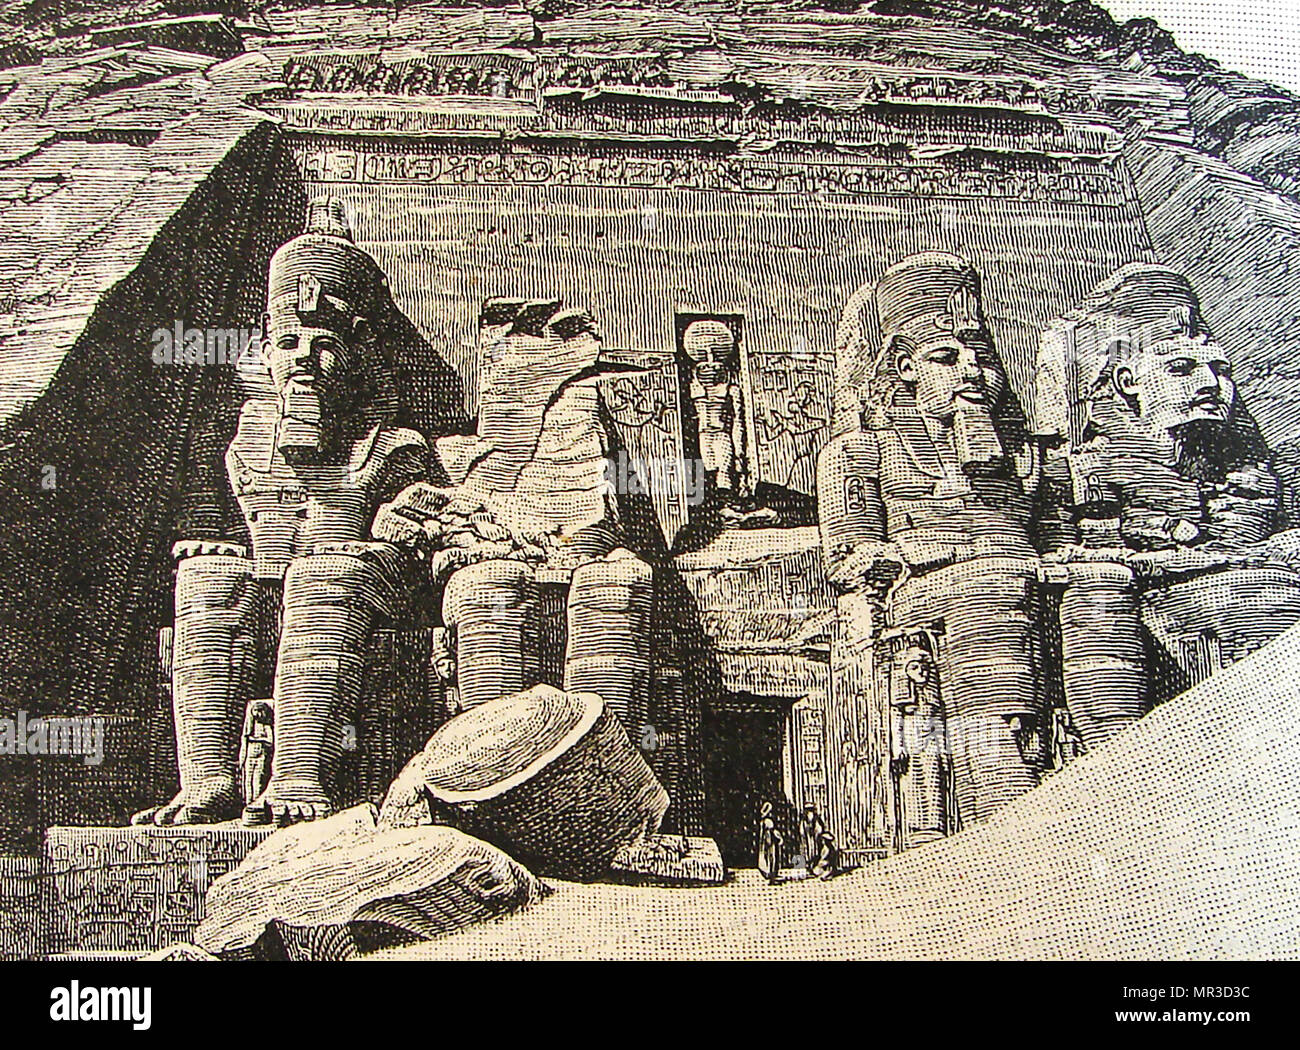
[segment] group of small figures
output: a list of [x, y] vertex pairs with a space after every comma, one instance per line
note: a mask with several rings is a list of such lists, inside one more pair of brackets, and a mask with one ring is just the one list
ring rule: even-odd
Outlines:
[[[802, 854], [791, 859], [796, 862], [801, 861], [808, 877], [816, 877], [823, 880], [830, 879], [842, 870], [840, 853], [833, 836], [826, 829], [813, 803], [806, 803], [799, 820], [799, 836], [802, 846]], [[769, 802], [763, 802], [761, 809], [758, 833], [757, 866], [761, 874], [772, 884], [803, 876], [797, 867], [785, 869], [785, 837], [777, 827], [772, 815], [774, 806]]]

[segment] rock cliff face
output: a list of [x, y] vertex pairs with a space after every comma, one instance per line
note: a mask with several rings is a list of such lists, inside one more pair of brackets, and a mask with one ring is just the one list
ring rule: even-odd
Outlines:
[[[1211, 323], [1238, 360], [1242, 392], [1272, 443], [1296, 443], [1300, 366], [1292, 350], [1299, 316], [1300, 100], [1184, 53], [1149, 20], [1119, 24], [1090, 2], [767, 2], [429, 4], [5, 3], [0, 41], [0, 692], [30, 712], [108, 713], [116, 765], [25, 769], [0, 783], [0, 813], [26, 813], [17, 834], [68, 816], [58, 800], [78, 795], [78, 819], [115, 821], [163, 788], [139, 782], [138, 764], [168, 745], [147, 739], [166, 714], [157, 709], [154, 633], [170, 619], [168, 548], [176, 537], [226, 534], [236, 520], [219, 466], [244, 389], [232, 368], [154, 365], [150, 333], [175, 324], [226, 329], [257, 326], [268, 253], [297, 229], [309, 196], [343, 196], [359, 236], [389, 274], [413, 339], [458, 371], [465, 403], [433, 412], [442, 427], [478, 411], [477, 317], [491, 296], [556, 299], [594, 313], [611, 352], [670, 354], [682, 311], [742, 316], [758, 480], [806, 492], [816, 449], [830, 432], [833, 334], [844, 301], [897, 257], [930, 247], [965, 252], [985, 273], [995, 336], [1025, 397], [1038, 329], [1118, 264], [1149, 257], [1185, 269], [1201, 292]], [[417, 401], [428, 374], [413, 368], [403, 380]]]

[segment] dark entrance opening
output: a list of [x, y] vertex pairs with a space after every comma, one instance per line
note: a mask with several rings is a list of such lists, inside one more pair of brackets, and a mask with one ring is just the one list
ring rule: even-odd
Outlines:
[[705, 704], [702, 709], [701, 738], [704, 764], [706, 829], [716, 840], [728, 868], [752, 868], [756, 866], [757, 828], [763, 802], [773, 803], [773, 819], [792, 847], [796, 814], [784, 796], [782, 752], [790, 703], [790, 699], [728, 693]]

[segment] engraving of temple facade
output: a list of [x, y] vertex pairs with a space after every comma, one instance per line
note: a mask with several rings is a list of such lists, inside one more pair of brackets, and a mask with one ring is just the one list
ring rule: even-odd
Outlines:
[[[4, 687], [33, 715], [94, 714], [108, 719], [104, 765], [31, 764], [0, 785], [5, 845], [30, 851], [49, 825], [188, 822], [185, 705], [188, 616], [207, 600], [187, 574], [215, 565], [203, 586], [239, 590], [229, 646], [247, 646], [247, 695], [220, 727], [223, 771], [258, 787], [193, 803], [254, 825], [316, 819], [383, 793], [426, 741], [489, 701], [545, 686], [570, 696], [598, 693], [658, 788], [637, 796], [656, 832], [715, 839], [727, 867], [754, 867], [761, 818], [795, 845], [808, 807], [851, 867], [973, 827], [1163, 702], [1262, 645], [1300, 616], [1291, 534], [1300, 429], [1280, 334], [1294, 335], [1300, 287], [1284, 268], [1300, 217], [1281, 141], [1268, 163], [1242, 152], [1238, 126], [1297, 103], [1120, 26], [1083, 40], [1042, 19], [985, 25], [920, 9], [675, 4], [533, 14], [516, 7], [280, 8], [214, 39], [179, 18], [111, 59], [140, 79], [96, 95], [66, 54], [42, 58], [69, 96], [46, 116], [4, 99], [15, 134], [35, 142], [3, 243], [11, 258], [42, 251], [62, 281], [25, 266], [2, 287], [13, 319], [0, 334], [7, 484]], [[338, 468], [347, 478], [305, 493], [275, 472], [330, 416], [278, 369], [150, 360], [155, 328], [313, 330], [372, 346], [358, 317], [380, 326], [372, 403]], [[338, 672], [336, 708], [293, 729], [294, 586], [319, 589], [316, 620], [402, 575], [363, 546], [407, 540], [396, 519], [452, 542], [419, 551], [422, 579], [374, 614], [340, 627], [337, 651], [300, 653], [309, 707], [325, 662]], [[306, 581], [265, 523], [308, 517], [364, 489], [332, 566]], [[333, 789], [300, 797], [291, 749], [325, 732]], [[358, 269], [336, 289], [291, 262], [306, 236]], [[1170, 392], [1162, 377], [1173, 359], [1215, 376], [1215, 394]], [[928, 369], [968, 369], [956, 408], [926, 401]], [[537, 717], [586, 719], [580, 702], [532, 697]], [[1200, 406], [1195, 418], [1163, 420], [1160, 397]], [[432, 467], [378, 477], [415, 447]], [[106, 63], [110, 37], [87, 36], [85, 63]], [[60, 862], [76, 870], [77, 835], [61, 835]], [[114, 175], [86, 168], [101, 153], [115, 157]], [[0, 74], [31, 88], [31, 63]], [[98, 231], [74, 253], [76, 220]], [[375, 441], [375, 477], [355, 468]], [[281, 406], [253, 419], [248, 402]], [[1210, 454], [1225, 433], [1235, 454]]]

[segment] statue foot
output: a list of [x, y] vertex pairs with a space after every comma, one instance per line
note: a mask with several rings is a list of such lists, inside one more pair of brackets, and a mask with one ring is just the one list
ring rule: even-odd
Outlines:
[[239, 813], [239, 798], [233, 778], [213, 777], [185, 787], [168, 803], [148, 808], [133, 815], [130, 822], [134, 825], [152, 824], [162, 826], [216, 823], [235, 818]]
[[780, 517], [774, 509], [762, 507], [746, 510], [729, 505], [723, 505], [718, 512], [718, 517], [724, 528], [759, 528], [777, 525]]
[[325, 818], [333, 813], [333, 806], [327, 794], [319, 784], [311, 781], [287, 781], [278, 783], [273, 779], [261, 796], [255, 801], [246, 806], [243, 812], [243, 823], [247, 826], [264, 826], [273, 824], [278, 827], [284, 827], [301, 822]]

